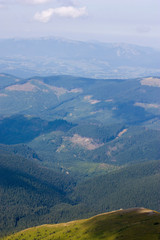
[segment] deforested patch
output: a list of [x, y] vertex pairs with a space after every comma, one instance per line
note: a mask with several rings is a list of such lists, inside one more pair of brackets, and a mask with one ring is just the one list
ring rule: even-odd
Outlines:
[[38, 87], [29, 82], [22, 84], [18, 84], [7, 87], [5, 89], [9, 91], [20, 91], [29, 92], [33, 92], [39, 89]]
[[150, 77], [149, 78], [145, 78], [141, 80], [141, 85], [145, 85], [155, 87], [160, 87], [160, 78], [156, 78]]
[[93, 150], [98, 148], [104, 145], [103, 143], [98, 143], [98, 141], [97, 141], [92, 138], [83, 137], [77, 134], [75, 134], [71, 137], [68, 137], [68, 140], [75, 144], [85, 148], [88, 150]]

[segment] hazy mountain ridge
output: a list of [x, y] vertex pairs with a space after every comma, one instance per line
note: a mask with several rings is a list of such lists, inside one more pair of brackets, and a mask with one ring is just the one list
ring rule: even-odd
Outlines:
[[0, 49], [1, 53], [0, 66], [0, 71], [6, 72], [23, 77], [27, 77], [35, 75], [72, 74], [70, 75], [80, 76], [102, 78], [123, 78], [145, 76], [153, 74], [156, 75], [160, 73], [159, 65], [160, 59], [160, 51], [150, 48], [128, 44], [124, 44], [91, 42], [69, 41], [64, 39], [48, 38], [42, 38], [38, 39], [8, 39], [0, 40]]
[[[90, 79], [67, 76], [38, 77], [24, 80], [16, 81], [14, 76], [13, 79], [14, 83], [10, 83], [11, 76], [8, 80], [8, 76], [3, 75], [1, 78], [3, 82], [6, 80], [7, 87], [3, 87], [0, 92], [1, 104], [1, 110], [0, 114], [5, 116], [16, 114], [24, 114], [33, 115], [50, 120], [57, 118], [63, 118], [69, 121], [79, 121], [79, 119], [91, 119], [95, 118], [102, 122], [102, 118], [106, 123], [109, 118], [116, 119], [119, 117], [118, 121], [122, 121], [126, 118], [128, 122], [130, 121], [134, 122], [142, 121], [156, 117], [160, 112], [159, 91], [159, 87], [152, 85], [152, 77], [150, 80], [150, 85], [142, 83], [142, 79], [118, 80]], [[159, 78], [155, 78], [157, 82], [159, 81]], [[16, 107], [12, 104], [13, 100]], [[102, 116], [105, 112], [106, 116]]]

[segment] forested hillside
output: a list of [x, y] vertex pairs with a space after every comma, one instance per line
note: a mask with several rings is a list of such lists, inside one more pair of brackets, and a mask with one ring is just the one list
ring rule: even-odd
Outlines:
[[4, 150], [1, 150], [0, 159], [0, 203], [1, 221], [0, 229], [1, 235], [5, 233], [45, 223], [54, 223], [83, 218], [89, 216], [93, 216], [94, 214], [126, 207], [135, 207], [144, 206], [148, 208], [151, 207], [156, 210], [160, 210], [159, 199], [160, 199], [159, 192], [160, 171], [159, 170], [160, 162], [156, 161], [148, 162], [123, 168], [108, 174], [90, 179], [85, 182], [77, 183], [70, 175], [63, 173], [58, 173], [50, 169], [43, 167], [39, 164], [39, 160], [35, 159], [25, 159], [14, 153], [8, 153]]
[[37, 225], [57, 223], [90, 217], [96, 214], [122, 208], [143, 207], [160, 211], [159, 193], [160, 171], [160, 150], [159, 146], [160, 140], [160, 77], [149, 77], [133, 79], [91, 79], [65, 76], [36, 77], [24, 79], [1, 73], [0, 78], [0, 189], [0, 231], [2, 235]]

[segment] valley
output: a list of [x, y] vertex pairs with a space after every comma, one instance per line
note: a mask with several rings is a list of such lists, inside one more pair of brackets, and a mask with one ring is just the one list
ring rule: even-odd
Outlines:
[[141, 1], [111, 0], [103, 1], [91, 0], [0, 0], [0, 240], [160, 240], [160, 43], [160, 20], [159, 16], [160, 0], [146, 0]]
[[[118, 209], [136, 208], [142, 207], [160, 212], [159, 194], [160, 168], [160, 118], [159, 77], [153, 77], [126, 79], [96, 79], [62, 75], [45, 77], [19, 78], [11, 75], [1, 74], [0, 79], [0, 188], [0, 231], [1, 237], [36, 225], [59, 223], [86, 218], [105, 212], [109, 212]], [[60, 232], [54, 235], [60, 237]]]

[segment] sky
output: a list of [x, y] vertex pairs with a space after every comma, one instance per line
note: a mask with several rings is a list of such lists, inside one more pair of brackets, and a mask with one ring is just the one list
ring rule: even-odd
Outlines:
[[50, 37], [60, 37], [75, 40], [109, 42], [120, 42], [129, 43], [160, 48], [160, 0], [81, 0], [0, 0], [0, 38], [27, 38]]

